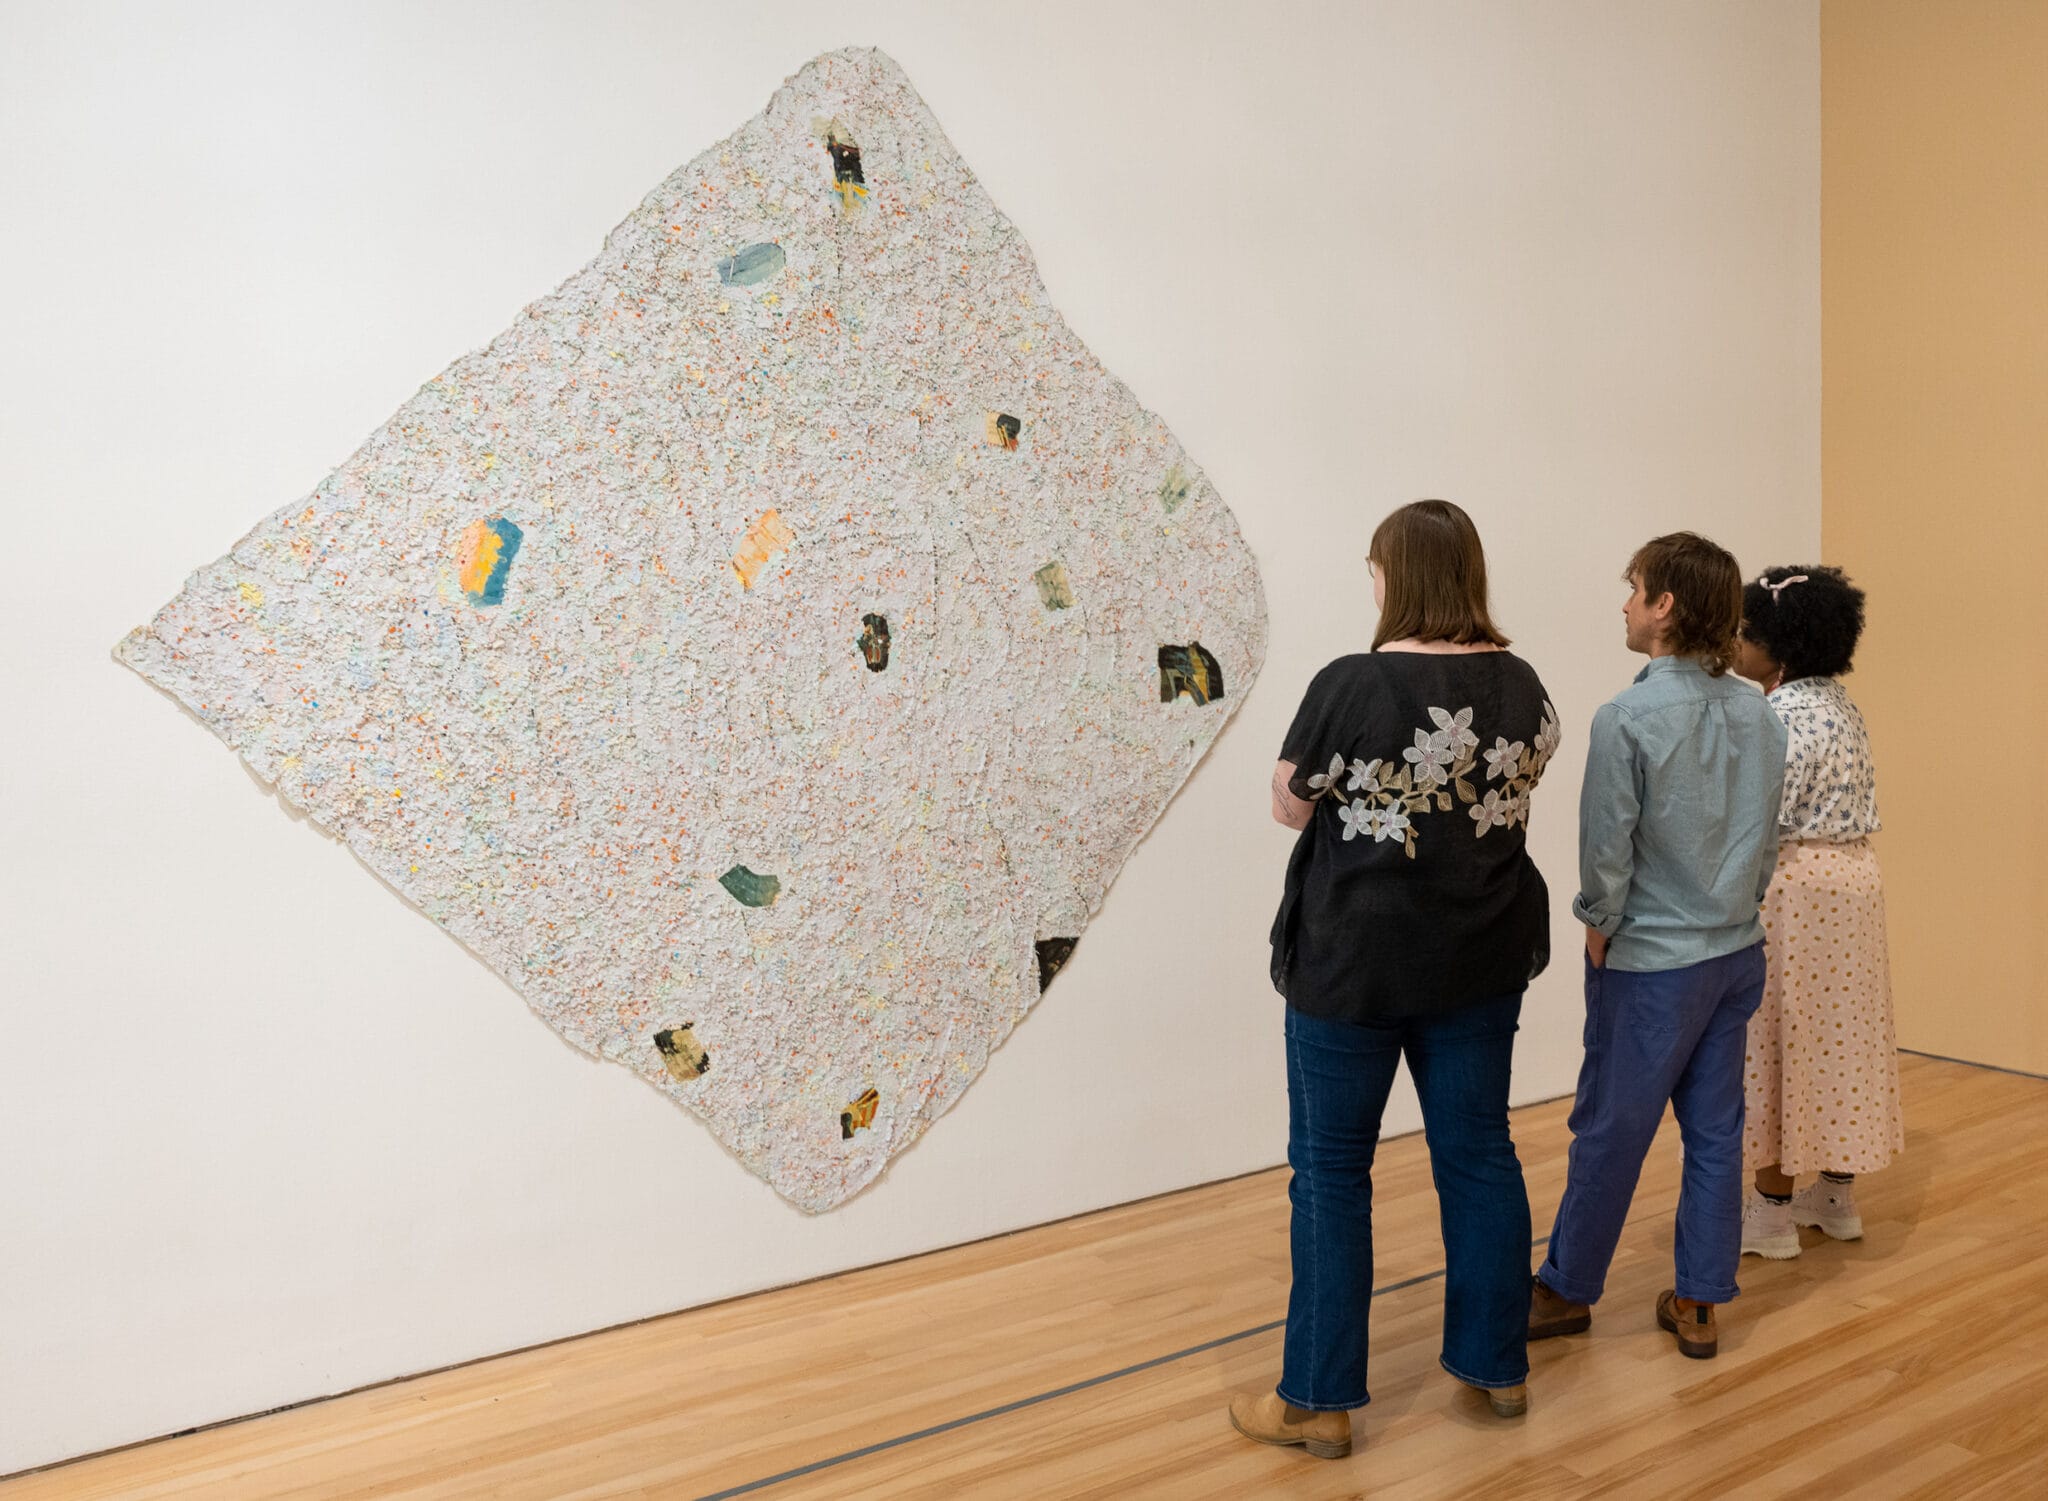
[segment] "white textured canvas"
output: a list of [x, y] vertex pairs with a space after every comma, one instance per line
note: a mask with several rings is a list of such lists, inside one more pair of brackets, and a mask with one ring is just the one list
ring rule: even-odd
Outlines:
[[185, 704], [287, 799], [484, 959], [574, 1046], [624, 1065], [702, 1117], [744, 1164], [805, 1210], [825, 1210], [858, 1191], [958, 1098], [1068, 955], [1123, 862], [1249, 689], [1263, 658], [1266, 614], [1257, 569], [1228, 509], [1165, 426], [1099, 365], [1050, 305], [1030, 254], [890, 58], [854, 49], [812, 61], [748, 124], [658, 185], [584, 269], [416, 393], [315, 491], [264, 521], [117, 648], [119, 658]]

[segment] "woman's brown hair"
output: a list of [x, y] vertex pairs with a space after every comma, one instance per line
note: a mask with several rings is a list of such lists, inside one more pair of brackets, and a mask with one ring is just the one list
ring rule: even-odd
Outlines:
[[1511, 642], [1490, 619], [1485, 558], [1477, 530], [1463, 509], [1449, 502], [1430, 498], [1399, 507], [1382, 521], [1372, 536], [1367, 559], [1379, 568], [1385, 582], [1385, 600], [1372, 644], [1375, 650], [1390, 641], [1411, 639], [1467, 645], [1485, 642], [1505, 649]]
[[1625, 581], [1640, 586], [1645, 600], [1653, 606], [1667, 592], [1675, 601], [1667, 626], [1666, 644], [1677, 655], [1696, 657], [1712, 676], [1724, 675], [1733, 664], [1743, 608], [1743, 579], [1735, 557], [1717, 544], [1693, 532], [1680, 532], [1654, 538], [1636, 551], [1624, 575]]

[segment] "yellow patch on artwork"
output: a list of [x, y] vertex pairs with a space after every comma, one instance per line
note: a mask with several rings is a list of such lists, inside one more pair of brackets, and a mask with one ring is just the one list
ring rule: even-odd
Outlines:
[[259, 607], [264, 604], [266, 596], [261, 587], [250, 581], [244, 581], [239, 584], [238, 592], [241, 599], [246, 603], [254, 607]]
[[497, 562], [502, 546], [500, 538], [480, 519], [467, 528], [458, 545], [458, 585], [465, 593], [481, 594]]

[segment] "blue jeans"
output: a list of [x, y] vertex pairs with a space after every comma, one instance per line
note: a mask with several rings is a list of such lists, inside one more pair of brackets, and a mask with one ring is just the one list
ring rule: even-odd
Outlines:
[[1572, 1301], [1591, 1304], [1599, 1300], [1643, 1163], [1669, 1100], [1680, 1127], [1684, 1156], [1675, 1234], [1676, 1294], [1716, 1305], [1736, 1298], [1741, 1239], [1746, 1038], [1748, 1021], [1760, 1003], [1766, 974], [1762, 943], [1736, 953], [1670, 971], [1632, 972], [1586, 966], [1585, 1054], [1572, 1115], [1568, 1178], [1540, 1278], [1551, 1290]]
[[1292, 1284], [1279, 1395], [1298, 1409], [1344, 1411], [1367, 1405], [1368, 1326], [1372, 1294], [1371, 1172], [1385, 1103], [1404, 1052], [1420, 1099], [1440, 1210], [1446, 1264], [1443, 1367], [1459, 1379], [1487, 1388], [1511, 1387], [1525, 1380], [1531, 1231], [1526, 1186], [1508, 1128], [1509, 1075], [1522, 992], [1468, 1006], [1444, 1018], [1363, 1026], [1286, 1012], [1290, 1124]]

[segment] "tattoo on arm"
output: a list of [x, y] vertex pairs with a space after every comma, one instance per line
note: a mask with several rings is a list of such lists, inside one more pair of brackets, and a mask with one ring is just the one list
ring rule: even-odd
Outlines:
[[1271, 784], [1272, 817], [1285, 826], [1298, 831], [1306, 828], [1314, 812], [1314, 804], [1297, 798], [1292, 794], [1290, 784], [1297, 769], [1293, 763], [1282, 761], [1276, 765]]

